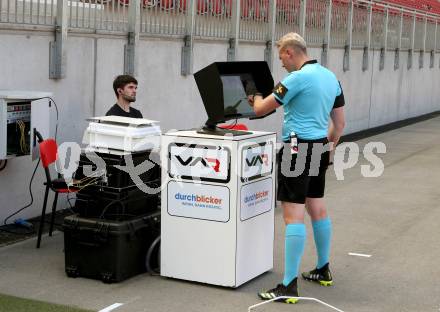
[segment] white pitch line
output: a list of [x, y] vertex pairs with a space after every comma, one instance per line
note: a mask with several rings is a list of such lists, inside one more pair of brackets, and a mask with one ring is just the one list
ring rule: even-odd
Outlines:
[[272, 298], [274, 299], [264, 301], [264, 302], [253, 305], [248, 308], [248, 312], [250, 312], [254, 309], [258, 307], [275, 301], [279, 299], [285, 299], [294, 298], [300, 300], [313, 301], [319, 303], [336, 311], [340, 312], [344, 312], [344, 311], [337, 308], [318, 299], [309, 297], [299, 297], [283, 296], [279, 296], [281, 297]]
[[103, 309], [98, 311], [99, 312], [109, 312], [113, 310], [118, 308], [124, 304], [121, 303], [115, 303]]
[[357, 253], [350, 253], [352, 252], [348, 253], [348, 255], [361, 257], [365, 257], [368, 258], [372, 256], [372, 255], [363, 254]]

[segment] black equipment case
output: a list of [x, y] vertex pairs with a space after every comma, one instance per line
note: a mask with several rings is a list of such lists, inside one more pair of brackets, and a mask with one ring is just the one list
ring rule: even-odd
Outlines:
[[80, 179], [85, 177], [84, 175], [83, 168], [87, 166], [94, 171], [98, 168], [94, 162], [98, 163], [102, 162], [105, 163], [105, 174], [107, 181], [106, 186], [110, 188], [122, 188], [134, 186], [135, 182], [130, 177], [129, 173], [119, 169], [115, 166], [127, 167], [125, 156], [130, 156], [135, 167], [147, 160], [151, 168], [139, 176], [142, 182], [146, 183], [155, 180], [160, 179], [160, 168], [158, 155], [149, 151], [144, 151], [142, 152], [134, 152], [132, 153], [124, 152], [120, 155], [98, 152], [94, 153], [86, 152], [81, 153], [78, 165], [78, 169], [75, 175], [75, 179]]
[[76, 215], [66, 217], [63, 224], [64, 234], [65, 268], [66, 274], [70, 277], [85, 277], [99, 279], [107, 283], [118, 282], [146, 271], [146, 254], [153, 241], [158, 238], [160, 231], [160, 210], [146, 215], [135, 217], [130, 217], [125, 219], [121, 216], [112, 220], [82, 218]]
[[[102, 218], [106, 219], [107, 214], [142, 215], [154, 211], [158, 208], [159, 202], [159, 193], [153, 194], [144, 193], [132, 180], [128, 173], [117, 168], [116, 166], [126, 166], [125, 158], [125, 154], [118, 155], [105, 153], [91, 153], [83, 152], [80, 157], [78, 169], [75, 174], [75, 179], [78, 180], [85, 178], [83, 170], [85, 166], [89, 166], [93, 171], [97, 170], [95, 163], [104, 162], [105, 166], [104, 176], [106, 180], [95, 184], [88, 185], [77, 192], [74, 210], [81, 217]], [[150, 160], [155, 154], [148, 151], [143, 152], [127, 153], [132, 159], [135, 166], [145, 161], [149, 161], [152, 168], [140, 176], [143, 183], [150, 188], [155, 189], [160, 188], [160, 166]]]
[[90, 186], [77, 193], [75, 205], [73, 209], [80, 217], [101, 218], [106, 219], [108, 215], [116, 215], [120, 214], [125, 215], [143, 215], [157, 210], [159, 206], [159, 194], [147, 194], [135, 186], [135, 187], [121, 189], [115, 192], [106, 191], [98, 186]]

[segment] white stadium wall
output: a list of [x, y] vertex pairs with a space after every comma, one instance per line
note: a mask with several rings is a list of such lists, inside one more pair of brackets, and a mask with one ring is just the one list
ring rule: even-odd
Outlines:
[[[87, 124], [86, 118], [105, 114], [109, 107], [116, 102], [111, 83], [115, 76], [123, 72], [125, 37], [113, 35], [101, 36], [70, 33], [67, 48], [67, 70], [65, 79], [49, 80], [49, 43], [53, 38], [53, 33], [41, 31], [0, 31], [0, 90], [27, 90], [52, 92], [59, 109], [58, 143], [70, 141], [80, 143]], [[394, 70], [394, 51], [387, 51], [384, 70], [379, 70], [380, 51], [370, 51], [369, 70], [362, 71], [363, 50], [352, 50], [350, 71], [343, 72], [343, 49], [331, 49], [329, 53], [329, 67], [342, 83], [346, 101], [347, 134], [440, 110], [440, 89], [438, 85], [440, 75], [439, 60], [440, 56], [437, 52], [434, 69], [429, 67], [429, 53], [425, 53], [424, 68], [418, 68], [418, 53], [414, 53], [412, 69], [407, 69], [407, 52], [400, 52], [400, 69]], [[137, 75], [139, 82], [138, 97], [134, 106], [142, 111], [144, 117], [161, 121], [162, 131], [199, 127], [206, 121], [207, 117], [193, 77], [181, 75], [181, 49], [184, 42], [180, 39], [164, 39], [143, 37], [139, 40]], [[9, 160], [5, 169], [0, 172], [0, 223], [8, 215], [29, 202], [28, 183], [36, 162], [32, 162], [31, 157], [17, 157]], [[227, 41], [195, 40], [193, 66], [194, 72], [215, 61], [226, 61], [228, 45]], [[39, 167], [33, 186], [34, 201], [32, 206], [23, 212], [20, 217], [29, 218], [40, 214], [44, 193], [43, 170]], [[282, 108], [276, 113], [262, 120], [244, 121], [250, 129], [280, 132], [282, 121]], [[261, 44], [241, 42], [238, 47], [237, 60], [263, 60], [265, 45]], [[273, 75], [276, 84], [286, 74], [274, 50]], [[311, 56], [320, 59], [321, 49], [311, 47], [308, 52]], [[57, 208], [67, 208], [66, 198], [62, 197]], [[52, 132], [54, 128], [56, 114], [52, 109]]]

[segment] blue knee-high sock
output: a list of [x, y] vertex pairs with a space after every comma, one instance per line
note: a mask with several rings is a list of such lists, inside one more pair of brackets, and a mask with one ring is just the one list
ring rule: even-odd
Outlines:
[[317, 263], [317, 268], [322, 268], [325, 264], [329, 262], [330, 251], [332, 232], [332, 224], [330, 218], [326, 217], [328, 218], [318, 220], [313, 222], [312, 223], [314, 235], [315, 244], [318, 258]]
[[285, 269], [283, 283], [286, 287], [294, 278], [296, 278], [298, 275], [299, 268], [302, 255], [303, 255], [306, 237], [306, 231], [304, 223], [296, 223], [294, 224], [289, 224], [286, 226], [285, 237]]

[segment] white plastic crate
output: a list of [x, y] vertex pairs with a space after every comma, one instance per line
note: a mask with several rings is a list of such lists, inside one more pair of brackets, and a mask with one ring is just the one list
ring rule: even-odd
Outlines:
[[160, 138], [161, 132], [159, 122], [146, 119], [141, 119], [115, 116], [93, 117], [86, 131], [83, 143], [85, 143], [92, 147], [113, 149], [131, 152], [135, 152], [153, 149], [158, 149], [160, 146]]

